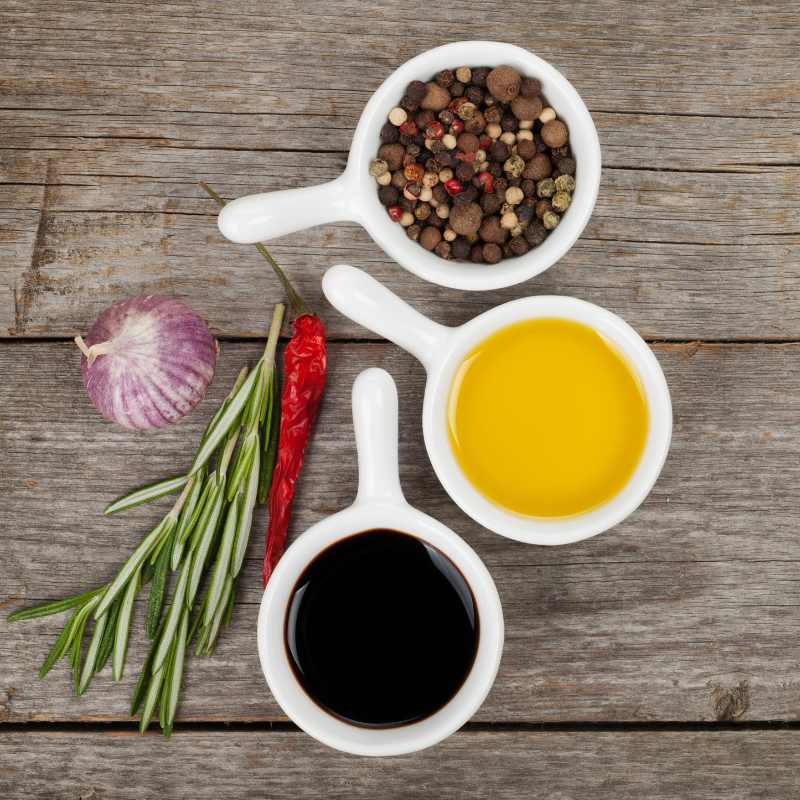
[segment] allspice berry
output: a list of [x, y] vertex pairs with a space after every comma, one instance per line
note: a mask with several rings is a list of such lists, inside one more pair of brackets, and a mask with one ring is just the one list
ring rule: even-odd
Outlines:
[[516, 96], [511, 103], [511, 111], [518, 120], [534, 120], [538, 117], [542, 110], [542, 103], [540, 97], [532, 97]]
[[482, 252], [483, 258], [485, 262], [492, 264], [498, 263], [502, 258], [503, 254], [501, 248], [495, 243], [487, 243], [483, 245]]
[[555, 119], [543, 125], [541, 132], [541, 136], [543, 140], [549, 147], [554, 148], [561, 147], [567, 143], [569, 136], [567, 126], [561, 120]]
[[542, 86], [540, 80], [533, 78], [523, 78], [520, 87], [520, 94], [524, 97], [536, 97], [541, 94]]
[[447, 90], [435, 82], [426, 83], [427, 91], [420, 103], [422, 108], [438, 112], [446, 108], [451, 100], [451, 96]]
[[485, 218], [480, 226], [479, 233], [480, 238], [485, 242], [500, 244], [506, 240], [508, 234], [506, 230], [501, 226], [499, 217], [493, 215]]
[[419, 80], [415, 80], [408, 84], [406, 90], [406, 94], [413, 102], [420, 103], [427, 93], [427, 87], [425, 83]]
[[523, 139], [517, 141], [517, 154], [527, 162], [534, 158], [538, 154], [536, 146], [532, 140]]
[[523, 234], [528, 242], [531, 246], [537, 246], [543, 242], [547, 235], [547, 231], [541, 223], [535, 220], [534, 219], [525, 229]]
[[552, 172], [552, 164], [550, 158], [544, 153], [538, 153], [529, 160], [522, 175], [523, 178], [538, 181], [550, 176]]
[[427, 226], [422, 231], [419, 237], [419, 242], [427, 251], [433, 251], [442, 239], [442, 234], [438, 229], [432, 226]]
[[509, 248], [516, 257], [524, 254], [529, 250], [528, 242], [520, 235], [516, 235], [509, 243]]
[[470, 247], [469, 242], [464, 237], [458, 237], [451, 243], [451, 255], [457, 260], [465, 260], [469, 257]]
[[520, 90], [521, 80], [520, 74], [513, 68], [509, 66], [499, 66], [492, 70], [488, 75], [486, 79], [487, 87], [492, 95], [498, 100], [502, 102], [509, 102], [517, 96]]
[[476, 152], [480, 146], [479, 138], [474, 134], [465, 132], [460, 134], [457, 139], [457, 149], [466, 153], [471, 153]]
[[454, 204], [449, 217], [449, 224], [456, 233], [462, 236], [471, 236], [477, 233], [481, 227], [482, 213], [481, 207], [476, 203], [472, 202], [467, 204]]
[[402, 168], [405, 154], [405, 149], [402, 144], [396, 143], [383, 144], [379, 149], [378, 154], [379, 159], [385, 161], [389, 170], [393, 172]]

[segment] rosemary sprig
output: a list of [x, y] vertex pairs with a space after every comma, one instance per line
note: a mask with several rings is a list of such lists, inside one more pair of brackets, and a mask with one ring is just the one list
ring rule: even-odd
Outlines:
[[[75, 693], [81, 695], [111, 657], [113, 679], [118, 682], [123, 675], [135, 599], [144, 584], [151, 583], [145, 627], [152, 644], [140, 674], [131, 703], [132, 716], [142, 709], [140, 730], [146, 730], [157, 709], [164, 736], [171, 736], [179, 699], [188, 644], [196, 637], [196, 655], [213, 654], [221, 628], [230, 623], [238, 578], [248, 543], [255, 505], [268, 491], [274, 455], [272, 446], [279, 423], [278, 388], [274, 359], [285, 310], [282, 304], [275, 309], [264, 353], [252, 370], [243, 368], [230, 392], [203, 433], [193, 462], [187, 473], [137, 489], [110, 503], [104, 514], [114, 514], [178, 491], [182, 492], [166, 515], [141, 541], [111, 581], [91, 591], [10, 614], [10, 623], [74, 610], [47, 655], [38, 675], [42, 679], [61, 658], [69, 657]], [[170, 603], [163, 612], [171, 572], [177, 575]], [[90, 627], [91, 632], [84, 656], [84, 637]]]

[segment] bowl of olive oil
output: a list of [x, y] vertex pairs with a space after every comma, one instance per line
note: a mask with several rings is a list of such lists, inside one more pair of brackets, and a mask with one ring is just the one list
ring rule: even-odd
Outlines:
[[428, 374], [423, 407], [423, 432], [427, 451], [438, 478], [452, 499], [473, 519], [496, 533], [527, 543], [554, 545], [578, 541], [604, 532], [632, 514], [648, 495], [666, 460], [671, 439], [672, 415], [669, 390], [658, 360], [636, 331], [614, 313], [576, 298], [553, 296], [526, 297], [497, 306], [458, 328], [445, 327], [427, 319], [364, 272], [340, 264], [327, 270], [322, 287], [329, 301], [344, 314], [396, 343], [420, 359]]

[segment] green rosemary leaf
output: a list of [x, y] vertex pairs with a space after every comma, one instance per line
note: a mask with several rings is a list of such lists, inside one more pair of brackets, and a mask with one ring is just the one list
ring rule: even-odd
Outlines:
[[116, 627], [122, 600], [122, 596], [113, 603], [108, 612], [108, 622], [105, 628], [102, 641], [98, 650], [97, 657], [94, 668], [95, 673], [99, 672], [103, 669], [109, 658], [113, 649]]
[[236, 461], [228, 481], [227, 496], [228, 502], [231, 502], [236, 494], [240, 485], [248, 474], [253, 461], [254, 456], [259, 447], [259, 440], [257, 428], [253, 427], [246, 436], [239, 449]]
[[200, 534], [196, 543], [193, 547], [193, 553], [191, 561], [191, 572], [187, 594], [187, 605], [191, 607], [196, 594], [217, 529], [221, 516], [224, 502], [225, 490], [225, 481], [224, 476], [218, 488], [211, 513], [203, 530], [198, 527]]
[[169, 683], [169, 690], [166, 703], [166, 725], [163, 726], [164, 734], [168, 739], [171, 735], [182, 683], [186, 647], [187, 643], [189, 614], [188, 610], [184, 608], [178, 631]]
[[189, 481], [189, 475], [182, 475], [160, 481], [137, 489], [112, 501], [104, 510], [104, 515], [111, 515], [152, 501], [166, 495], [174, 493], [181, 489]]
[[263, 430], [263, 440], [264, 454], [261, 461], [258, 502], [262, 504], [267, 502], [277, 455], [279, 437], [281, 412], [280, 407], [280, 379], [276, 368], [273, 380], [274, 385], [272, 409], [267, 416]]
[[84, 659], [83, 666], [80, 676], [77, 692], [79, 696], [85, 692], [89, 685], [94, 674], [97, 656], [108, 620], [108, 611], [103, 614], [95, 621], [92, 635], [86, 655]]
[[234, 427], [238, 421], [239, 417], [249, 398], [258, 374], [258, 370], [252, 370], [232, 398], [228, 407], [206, 439], [200, 447], [190, 470], [190, 474], [193, 474], [206, 464], [217, 447]]
[[159, 672], [165, 660], [175, 635], [186, 595], [186, 589], [193, 560], [187, 558], [184, 562], [176, 587], [172, 603], [165, 619], [164, 628], [159, 640], [159, 644], [154, 657], [153, 666], [153, 672]]
[[153, 639], [157, 630], [160, 619], [166, 585], [166, 579], [172, 555], [172, 543], [175, 536], [175, 531], [168, 538], [167, 542], [163, 547], [154, 568], [154, 572], [149, 595], [146, 623], [146, 633], [149, 639]]
[[[133, 691], [130, 709], [130, 715], [133, 716], [137, 713], [144, 699], [151, 675], [151, 668], [159, 640], [155, 639], [149, 650]], [[164, 624], [163, 621], [159, 633], [159, 637]]]
[[44, 661], [38, 673], [39, 679], [43, 679], [49, 672], [57, 661], [64, 656], [71, 642], [72, 634], [74, 630], [74, 621], [79, 612], [77, 610], [70, 619], [64, 626], [61, 632], [53, 644]]
[[209, 625], [215, 612], [217, 604], [220, 602], [223, 590], [229, 571], [229, 567], [239, 520], [242, 496], [238, 493], [233, 502], [228, 507], [221, 541], [217, 551], [209, 586], [207, 599], [204, 612], [204, 625]]
[[164, 679], [164, 668], [155, 671], [150, 678], [150, 680], [144, 700], [144, 705], [140, 722], [139, 729], [140, 733], [144, 733], [150, 724], [156, 704], [158, 701], [162, 684]]
[[260, 465], [261, 455], [257, 447], [244, 490], [244, 496], [241, 503], [233, 553], [230, 563], [230, 573], [234, 578], [241, 569], [245, 556], [252, 526], [253, 515], [256, 502], [259, 483]]
[[119, 593], [127, 584], [133, 573], [137, 571], [149, 555], [153, 547], [157, 546], [169, 525], [171, 520], [173, 525], [176, 517], [170, 512], [140, 543], [108, 586], [95, 612], [95, 620], [109, 607]]
[[205, 470], [201, 470], [193, 476], [190, 492], [182, 508], [179, 516], [173, 548], [171, 567], [173, 571], [177, 568], [180, 558], [176, 556], [176, 552], [182, 552], [182, 544], [191, 532], [190, 523], [197, 521], [202, 508], [198, 508], [198, 504], [201, 499], [206, 483], [206, 475]]
[[112, 677], [115, 682], [120, 681], [124, 671], [130, 627], [135, 598], [141, 584], [140, 573], [136, 572], [131, 578], [120, 603], [120, 610], [115, 632], [112, 662]]
[[9, 615], [7, 619], [11, 623], [20, 621], [24, 621], [47, 616], [57, 614], [83, 604], [94, 596], [106, 589], [106, 586], [102, 586], [83, 593], [59, 600], [36, 606], [16, 611]]

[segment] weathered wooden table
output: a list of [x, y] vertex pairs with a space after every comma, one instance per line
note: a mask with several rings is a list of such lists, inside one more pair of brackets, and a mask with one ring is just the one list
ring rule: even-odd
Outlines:
[[[0, 796], [7, 798], [291, 797], [659, 798], [795, 798], [800, 792], [800, 640], [800, 514], [800, 15], [794, 3], [535, 2], [271, 3], [254, 0], [125, 3], [3, 0], [0, 16], [0, 604], [4, 612], [103, 581], [160, 511], [152, 506], [106, 520], [103, 505], [122, 490], [172, 472], [190, 456], [197, 435], [242, 363], [258, 353], [279, 287], [253, 248], [232, 246], [217, 233], [214, 206], [196, 186], [205, 178], [227, 196], [323, 181], [342, 170], [357, 117], [370, 94], [390, 71], [413, 54], [448, 40], [501, 39], [530, 48], [562, 69], [582, 94], [599, 128], [605, 164], [598, 205], [584, 236], [559, 264], [527, 285], [493, 293], [467, 294], [426, 285], [393, 265], [360, 228], [348, 224], [312, 230], [274, 242], [271, 248], [323, 315], [331, 335], [329, 390], [299, 489], [293, 534], [351, 501], [356, 472], [349, 406], [352, 379], [367, 365], [385, 366], [400, 380], [402, 477], [409, 500], [453, 527], [475, 547], [495, 576], [505, 608], [508, 641], [496, 686], [475, 720], [441, 746], [415, 756], [379, 761], [338, 755], [297, 732], [266, 691], [255, 650], [261, 534], [255, 534], [233, 623], [213, 658], [191, 660], [176, 735], [167, 743], [155, 732], [140, 738], [126, 708], [144, 644], [137, 637], [122, 687], [102, 674], [82, 700], [71, 696], [62, 666], [41, 683], [34, 678], [59, 619], [10, 627], [0, 620]], [[552, 549], [522, 546], [480, 530], [445, 497], [423, 452], [419, 420], [423, 372], [411, 358], [333, 312], [321, 298], [319, 281], [325, 266], [342, 261], [360, 265], [440, 322], [456, 325], [497, 303], [528, 293], [572, 294], [618, 311], [651, 342], [670, 383], [675, 410], [674, 443], [665, 471], [643, 508], [616, 529], [587, 543]], [[208, 398], [186, 422], [154, 436], [135, 436], [104, 422], [90, 406], [81, 384], [73, 338], [111, 301], [139, 292], [176, 292], [207, 318], [222, 342], [219, 372]]]

